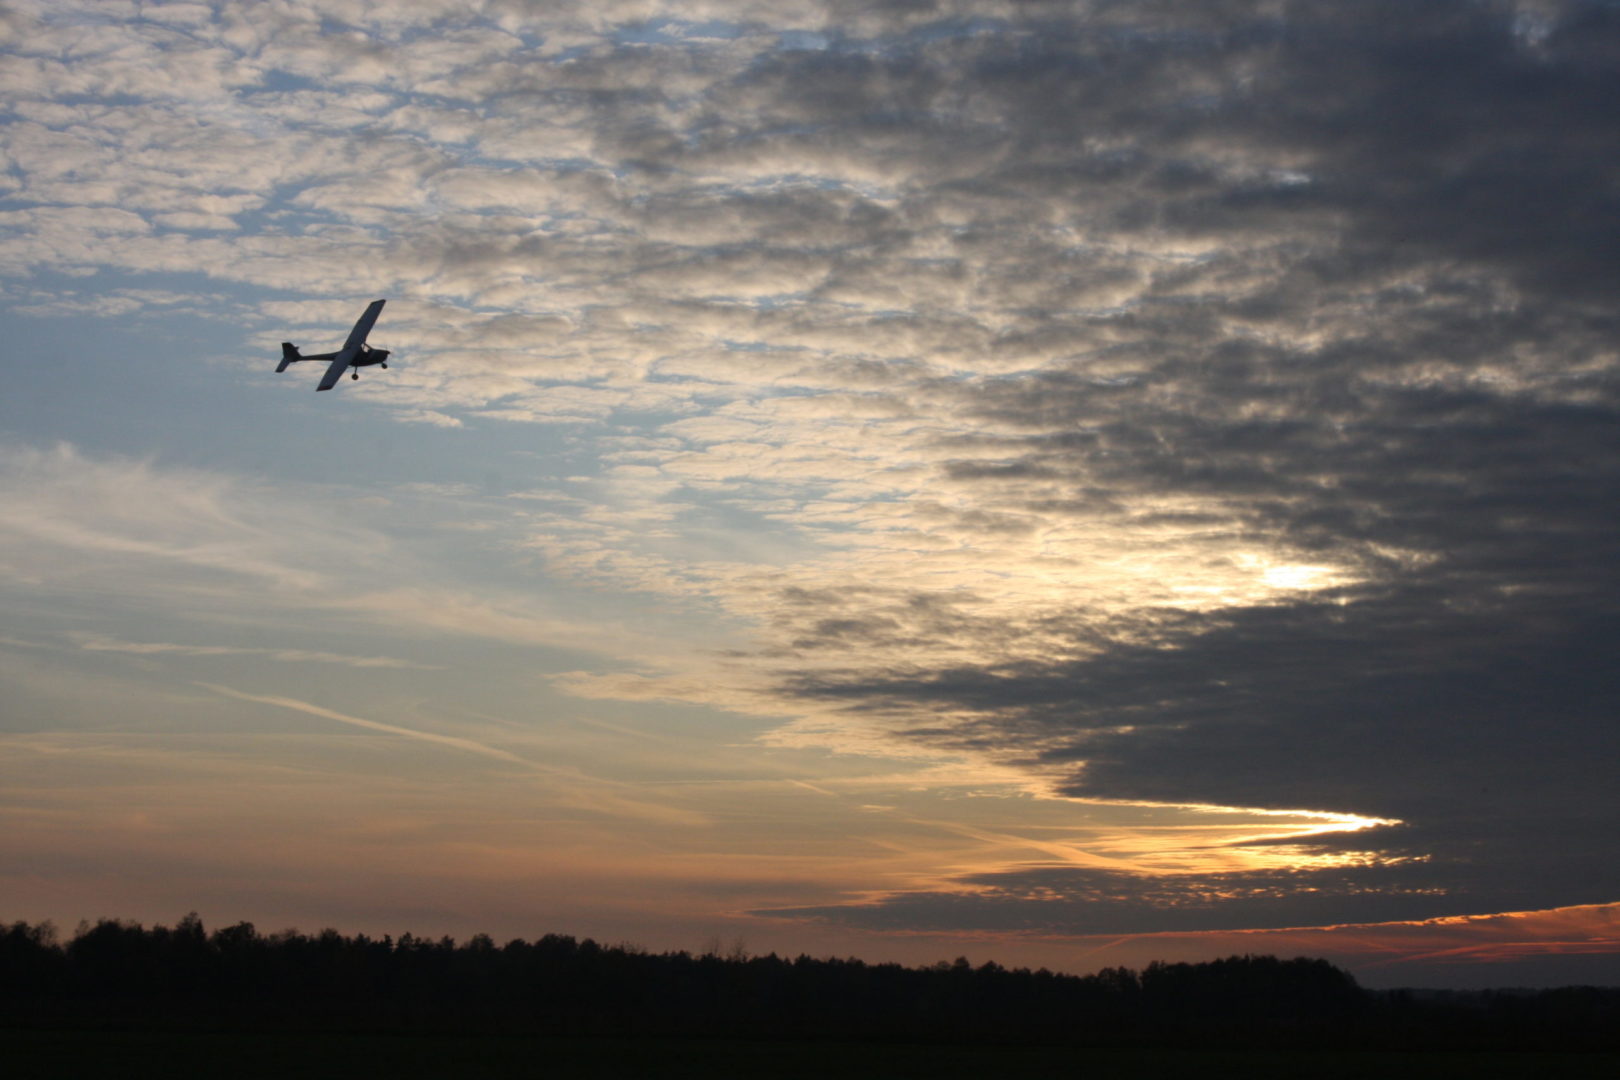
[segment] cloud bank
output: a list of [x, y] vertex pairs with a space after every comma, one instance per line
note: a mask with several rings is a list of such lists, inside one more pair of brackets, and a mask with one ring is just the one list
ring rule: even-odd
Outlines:
[[[1328, 2], [896, 4], [593, 5], [288, 3], [13, 5], [6, 12], [1, 273], [6, 300], [95, 312], [110, 302], [86, 275], [198, 274], [258, 290], [227, 313], [262, 328], [262, 342], [338, 335], [352, 296], [392, 295], [386, 344], [414, 359], [359, 392], [405, 421], [566, 426], [593, 464], [579, 476], [510, 494], [527, 546], [554, 577], [663, 598], [755, 632], [710, 668], [588, 672], [570, 684], [590, 694], [698, 700], [795, 718], [769, 736], [782, 744], [968, 756], [1023, 769], [1045, 793], [1083, 799], [1315, 809], [1403, 822], [1300, 845], [1298, 868], [1153, 878], [1064, 865], [1010, 866], [815, 914], [884, 926], [1061, 926], [1077, 933], [1370, 921], [1614, 902], [1620, 887], [1608, 764], [1616, 760], [1620, 456], [1613, 298], [1620, 252], [1615, 83], [1620, 13], [1597, 1]], [[117, 308], [160, 306], [159, 292], [123, 291]]]

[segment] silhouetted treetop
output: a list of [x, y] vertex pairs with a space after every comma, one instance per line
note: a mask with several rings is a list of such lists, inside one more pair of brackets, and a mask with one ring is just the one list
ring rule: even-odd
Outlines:
[[246, 921], [207, 933], [194, 912], [170, 928], [109, 919], [82, 924], [64, 945], [50, 924], [0, 924], [0, 1003], [18, 1024], [155, 1026], [181, 1028], [695, 1035], [1036, 1041], [1082, 1044], [1388, 1044], [1613, 1046], [1620, 1028], [1620, 990], [1585, 989], [1467, 996], [1465, 1005], [1362, 991], [1347, 972], [1321, 959], [1236, 956], [1205, 963], [1153, 963], [1139, 973], [1119, 966], [1081, 977], [956, 959], [921, 968], [843, 958], [748, 956], [745, 950], [661, 953], [556, 934], [499, 944], [482, 933], [459, 945], [451, 938], [347, 936], [328, 928], [310, 936], [293, 930], [264, 935]]

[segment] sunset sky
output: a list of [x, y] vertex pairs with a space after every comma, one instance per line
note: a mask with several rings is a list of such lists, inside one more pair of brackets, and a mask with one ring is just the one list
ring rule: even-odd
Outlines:
[[[663, 949], [729, 948], [924, 963], [956, 957], [1073, 971], [1247, 952], [1330, 957], [1373, 986], [1620, 984], [1620, 6], [1608, 0], [588, 0], [0, 1], [0, 920], [253, 921], [260, 929], [532, 938], [551, 931]], [[282, 340], [327, 352], [373, 298], [389, 300], [370, 340], [394, 358], [317, 395], [318, 363], [275, 374]]]

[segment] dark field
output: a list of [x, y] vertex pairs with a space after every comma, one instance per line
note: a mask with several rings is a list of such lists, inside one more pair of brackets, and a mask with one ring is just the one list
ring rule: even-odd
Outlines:
[[42, 1078], [153, 1078], [230, 1077], [236, 1080], [364, 1077], [705, 1078], [717, 1076], [828, 1080], [1063, 1077], [1144, 1080], [1213, 1076], [1248, 1078], [1403, 1078], [1491, 1080], [1532, 1077], [1537, 1079], [1620, 1077], [1620, 1054], [1433, 1052], [1187, 1051], [1008, 1046], [712, 1040], [326, 1035], [205, 1034], [0, 1030], [0, 1070], [11, 1080]]

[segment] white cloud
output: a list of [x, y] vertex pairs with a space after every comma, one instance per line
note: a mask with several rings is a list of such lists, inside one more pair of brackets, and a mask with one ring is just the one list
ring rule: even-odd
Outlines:
[[[424, 559], [326, 499], [247, 484], [221, 474], [119, 459], [96, 459], [62, 445], [51, 452], [12, 447], [0, 456], [0, 496], [9, 508], [0, 530], [0, 568], [11, 589], [33, 597], [85, 597], [107, 606], [178, 618], [240, 619], [244, 610], [295, 638], [302, 627], [319, 627], [323, 632], [363, 626], [369, 635], [478, 637], [529, 647], [599, 650], [613, 656], [649, 645], [644, 634], [614, 622], [555, 613], [539, 593], [506, 594], [447, 581]], [[360, 552], [367, 557], [333, 565], [332, 552]], [[252, 654], [293, 659], [287, 649], [252, 648]], [[163, 646], [145, 652], [177, 652], [187, 647]], [[369, 663], [366, 658], [346, 657], [344, 663]]]

